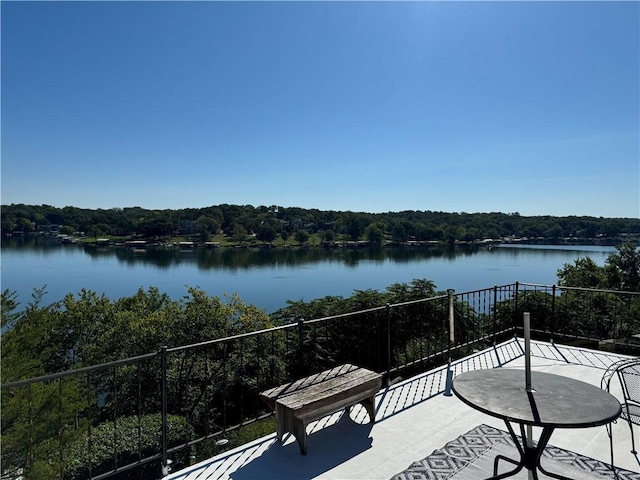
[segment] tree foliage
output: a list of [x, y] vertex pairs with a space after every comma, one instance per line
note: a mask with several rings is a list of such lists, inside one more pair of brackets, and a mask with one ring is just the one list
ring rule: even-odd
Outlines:
[[598, 266], [589, 256], [576, 259], [573, 264], [565, 264], [557, 273], [559, 285], [586, 288], [606, 289], [636, 292], [640, 291], [640, 252], [635, 245], [627, 243], [616, 246], [617, 253], [609, 255], [604, 266]]
[[532, 328], [572, 337], [591, 338], [626, 338], [636, 333], [640, 327], [640, 297], [630, 294], [623, 296], [607, 291], [640, 292], [640, 251], [632, 244], [627, 243], [616, 246], [617, 252], [609, 255], [602, 267], [588, 257], [578, 258], [572, 264], [566, 263], [557, 273], [559, 287], [564, 287], [556, 297], [550, 293], [534, 292], [527, 292], [519, 298], [522, 311], [529, 311], [532, 316]]
[[[243, 302], [236, 294], [224, 301], [192, 286], [181, 300], [173, 300], [155, 288], [141, 289], [133, 296], [112, 300], [88, 290], [82, 290], [77, 295], [69, 294], [61, 301], [41, 306], [41, 298], [34, 299], [23, 312], [16, 313], [15, 295], [8, 291], [2, 293], [2, 320], [7, 329], [2, 336], [2, 383], [67, 371], [157, 352], [164, 346], [176, 347], [268, 328], [273, 324], [265, 312]], [[94, 369], [85, 379], [79, 375], [2, 391], [3, 420], [2, 424], [3, 466], [24, 467], [26, 478], [59, 478], [60, 471], [72, 472], [64, 478], [76, 478], [73, 465], [59, 461], [61, 454], [77, 463], [82, 451], [77, 442], [86, 437], [88, 427], [93, 431], [95, 455], [105, 448], [123, 459], [138, 455], [138, 447], [119, 443], [104, 447], [100, 434], [116, 427], [108, 425], [115, 417], [145, 415], [160, 409], [160, 364], [158, 356], [152, 356], [148, 361]], [[174, 353], [169, 364], [169, 412], [188, 420], [189, 427], [201, 433], [215, 426], [218, 419], [213, 407], [225, 393], [222, 388], [251, 388], [243, 383], [248, 369], [258, 370], [262, 368], [259, 352], [228, 350], [225, 366], [199, 354], [183, 357]], [[243, 409], [234, 401], [228, 401], [226, 415], [233, 419]], [[152, 420], [144, 420], [142, 426], [146, 438]], [[224, 383], [218, 380], [225, 368], [235, 373], [226, 376]], [[94, 458], [96, 470], [103, 460]], [[127, 430], [126, 421], [116, 428]]]

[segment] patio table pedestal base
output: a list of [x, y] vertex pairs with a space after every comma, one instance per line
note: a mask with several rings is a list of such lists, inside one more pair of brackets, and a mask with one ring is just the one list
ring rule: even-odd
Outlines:
[[[550, 477], [562, 480], [572, 480], [571, 478], [558, 474], [546, 471], [541, 465], [540, 460], [554, 430], [554, 427], [544, 427], [541, 435], [536, 445], [530, 447], [528, 444], [529, 439], [533, 445], [533, 440], [527, 438], [525, 431], [524, 425], [520, 424], [521, 437], [516, 435], [510, 423], [505, 419], [505, 423], [513, 441], [521, 457], [519, 461], [510, 458], [503, 455], [497, 455], [494, 461], [493, 477], [487, 480], [497, 480], [507, 478], [516, 475], [524, 468], [531, 471], [534, 479], [538, 480], [538, 476], [537, 472], [540, 471]], [[498, 475], [498, 466], [500, 459], [516, 465], [515, 469]]]

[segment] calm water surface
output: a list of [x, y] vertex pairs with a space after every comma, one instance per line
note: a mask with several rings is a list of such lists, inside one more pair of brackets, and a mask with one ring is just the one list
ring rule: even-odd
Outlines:
[[188, 287], [200, 287], [209, 294], [221, 297], [237, 292], [245, 302], [272, 312], [286, 305], [287, 300], [310, 300], [330, 295], [350, 296], [356, 290], [376, 289], [383, 290], [393, 283], [425, 278], [434, 281], [438, 290], [454, 289], [463, 292], [516, 282], [551, 284], [557, 283], [556, 270], [578, 258], [589, 256], [601, 266], [609, 254], [616, 251], [614, 247], [583, 246], [502, 246], [489, 250], [485, 248], [413, 247], [388, 247], [381, 249], [247, 249], [227, 248], [187, 251], [164, 249], [140, 251], [122, 247], [97, 248], [68, 245], [49, 245], [32, 240], [8, 239], [1, 244], [2, 288], [17, 292], [22, 306], [28, 302], [34, 289], [46, 286], [44, 301], [48, 303], [61, 299], [68, 293], [78, 293], [83, 287], [116, 298], [133, 295], [138, 288], [156, 287], [177, 299], [185, 295]]

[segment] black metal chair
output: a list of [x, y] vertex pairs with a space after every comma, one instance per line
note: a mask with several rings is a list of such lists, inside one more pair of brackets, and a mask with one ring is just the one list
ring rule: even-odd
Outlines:
[[[606, 371], [601, 380], [601, 388], [610, 391], [612, 378], [617, 377], [620, 384], [622, 395], [622, 399], [621, 403], [622, 411], [620, 419], [626, 420], [630, 429], [632, 446], [631, 451], [640, 465], [636, 449], [633, 429], [633, 425], [640, 425], [640, 358], [634, 358], [621, 360], [612, 364]], [[613, 451], [613, 434], [611, 425], [607, 425], [607, 431], [610, 440], [612, 469], [614, 468]]]

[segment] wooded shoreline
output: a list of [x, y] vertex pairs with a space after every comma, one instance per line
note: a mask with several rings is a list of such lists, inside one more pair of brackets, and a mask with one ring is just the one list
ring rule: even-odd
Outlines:
[[58, 238], [63, 243], [125, 244], [133, 242], [163, 246], [176, 244], [185, 248], [200, 246], [212, 248], [219, 246], [245, 247], [355, 247], [396, 245], [419, 246], [465, 244], [491, 245], [504, 243], [568, 245], [614, 245], [631, 242], [640, 244], [640, 218], [522, 216], [518, 213], [455, 213], [424, 211], [409, 211], [380, 213], [325, 211], [292, 207], [222, 205], [193, 209], [167, 210], [147, 210], [139, 207], [90, 210], [73, 207], [58, 208], [46, 205], [2, 205], [1, 233], [5, 236], [47, 235]]

